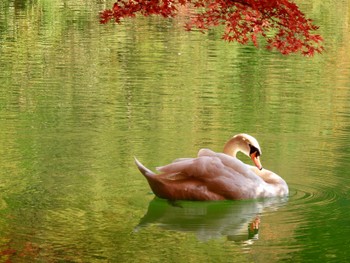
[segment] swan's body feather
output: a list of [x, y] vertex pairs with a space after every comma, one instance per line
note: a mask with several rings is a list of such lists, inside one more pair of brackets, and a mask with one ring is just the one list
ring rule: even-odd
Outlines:
[[136, 163], [140, 171], [147, 179], [152, 190], [158, 197], [173, 200], [213, 200], [262, 198], [288, 195], [288, 187], [285, 181], [278, 175], [268, 170], [259, 168], [245, 164], [234, 156], [231, 156], [225, 153], [217, 153], [207, 149], [201, 149], [196, 158], [184, 158], [178, 159], [167, 165], [156, 168], [161, 174], [156, 174], [144, 166], [135, 158]]

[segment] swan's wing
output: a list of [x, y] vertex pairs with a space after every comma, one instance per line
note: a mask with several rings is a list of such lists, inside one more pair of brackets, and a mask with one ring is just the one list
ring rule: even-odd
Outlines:
[[198, 157], [205, 156], [215, 156], [216, 154], [215, 152], [209, 149], [205, 148], [201, 149], [198, 151]]
[[237, 173], [245, 176], [249, 178], [252, 177], [252, 179], [256, 178], [256, 174], [250, 172], [253, 171], [249, 168], [250, 166], [244, 163], [235, 157], [222, 153], [217, 153], [209, 149], [201, 149], [198, 153], [198, 157], [208, 156], [209, 157], [214, 157], [219, 158], [222, 164], [222, 165], [226, 167], [226, 169], [232, 170], [233, 173]]
[[174, 160], [173, 163], [175, 162], [179, 162], [191, 159], [194, 159], [192, 158], [178, 158]]
[[237, 173], [245, 177], [252, 179], [259, 179], [259, 178], [250, 168], [250, 166], [244, 163], [240, 160], [234, 157], [230, 156], [226, 154], [220, 153], [216, 153], [215, 156], [220, 159], [222, 163], [227, 169], [231, 169]]
[[161, 172], [164, 177], [171, 180], [189, 179], [202, 181], [208, 183], [209, 185], [215, 182], [220, 184], [227, 185], [233, 184], [242, 185], [248, 182], [244, 182], [250, 177], [245, 174], [248, 173], [253, 173], [247, 168], [246, 168], [244, 163], [235, 158], [229, 157], [228, 159], [223, 156], [203, 156], [195, 158], [183, 159], [161, 167], [156, 168]]
[[182, 174], [182, 177], [201, 178], [206, 177], [210, 177], [221, 174], [221, 171], [225, 169], [225, 168], [220, 159], [216, 157], [203, 156], [195, 158], [190, 158], [179, 160], [179, 159], [172, 163], [161, 167], [155, 168], [160, 172], [168, 174]]
[[[209, 149], [203, 148], [205, 149], [200, 149], [198, 153], [198, 157], [205, 156], [215, 156], [215, 152]], [[178, 158], [174, 160], [173, 163], [178, 162], [186, 161], [188, 160], [192, 160], [195, 158]], [[162, 168], [160, 167], [157, 168], [158, 171], [158, 168]]]
[[205, 181], [214, 179], [219, 181], [222, 179], [226, 181], [229, 179], [236, 184], [246, 184], [250, 181], [258, 183], [262, 183], [264, 180], [259, 176], [247, 165], [238, 159], [234, 157], [221, 153], [216, 153], [207, 149], [202, 149], [199, 153], [200, 156], [196, 158], [188, 158], [178, 159], [167, 165], [155, 168], [169, 179], [182, 179], [189, 178]]

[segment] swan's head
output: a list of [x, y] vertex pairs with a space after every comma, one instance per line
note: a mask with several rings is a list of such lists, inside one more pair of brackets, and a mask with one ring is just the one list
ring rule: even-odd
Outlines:
[[226, 143], [224, 149], [224, 153], [234, 156], [236, 156], [237, 151], [240, 151], [246, 155], [251, 158], [257, 168], [260, 170], [262, 169], [262, 166], [259, 158], [262, 153], [258, 142], [255, 138], [247, 134], [242, 133], [234, 136]]

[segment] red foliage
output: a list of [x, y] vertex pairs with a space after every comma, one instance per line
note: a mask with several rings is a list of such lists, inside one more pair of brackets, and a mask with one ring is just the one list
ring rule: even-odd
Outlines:
[[11, 261], [11, 259], [10, 258], [17, 253], [17, 251], [9, 246], [7, 245], [0, 247], [0, 262], [10, 263]]
[[215, 26], [224, 25], [225, 29], [223, 39], [229, 41], [236, 41], [242, 44], [246, 44], [251, 40], [255, 46], [258, 46], [258, 37], [261, 36], [266, 39], [267, 44], [266, 48], [270, 50], [275, 49], [284, 54], [300, 52], [304, 55], [311, 56], [317, 53], [321, 53], [323, 49], [321, 35], [311, 33], [319, 28], [299, 10], [297, 5], [287, 0], [120, 0], [114, 4], [112, 9], [104, 10], [101, 14], [101, 23], [106, 23], [112, 20], [120, 24], [122, 18], [129, 17], [134, 17], [137, 12], [145, 16], [152, 15], [160, 15], [164, 17], [173, 17], [177, 15], [178, 7], [190, 4], [195, 8], [202, 10], [193, 16], [191, 20], [186, 24], [186, 28], [190, 30], [195, 27], [203, 31]]

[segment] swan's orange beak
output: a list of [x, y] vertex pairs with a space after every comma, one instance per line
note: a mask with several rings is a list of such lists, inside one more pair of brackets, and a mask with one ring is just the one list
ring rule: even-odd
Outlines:
[[260, 162], [259, 156], [258, 156], [257, 152], [255, 152], [250, 155], [250, 156], [256, 167], [260, 170], [262, 170], [263, 167], [262, 166]]

